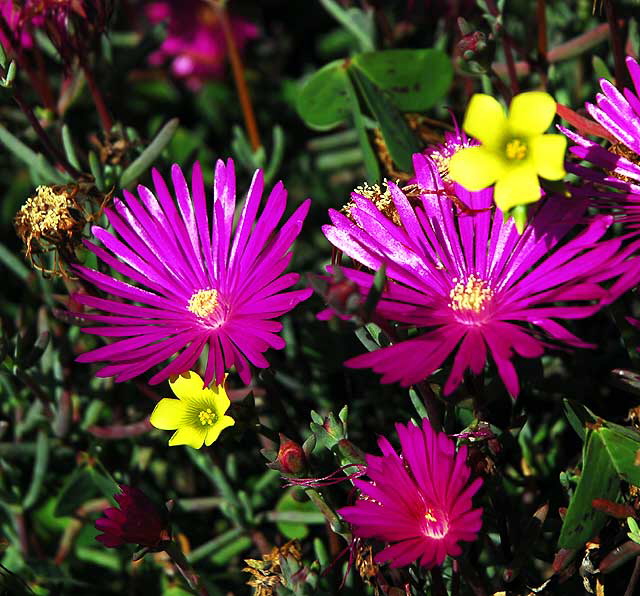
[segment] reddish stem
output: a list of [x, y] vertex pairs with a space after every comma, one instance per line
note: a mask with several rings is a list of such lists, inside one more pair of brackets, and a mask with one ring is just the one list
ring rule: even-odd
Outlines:
[[244, 68], [237, 48], [235, 42], [229, 19], [223, 4], [215, 0], [209, 0], [218, 15], [223, 31], [231, 65], [235, 84], [242, 110], [248, 136], [253, 150], [255, 151], [260, 148], [262, 144], [260, 138], [256, 120], [252, 105], [244, 72]]
[[102, 126], [105, 135], [109, 135], [110, 132], [113, 126], [113, 122], [109, 111], [107, 107], [102, 93], [94, 78], [93, 73], [86, 60], [86, 58], [81, 56], [80, 59], [80, 64], [84, 74]]
[[610, 41], [614, 58], [614, 66], [616, 82], [616, 86], [620, 91], [625, 87], [629, 86], [629, 80], [625, 63], [624, 44], [623, 45], [624, 32], [624, 25], [621, 25], [616, 16], [616, 9], [612, 0], [605, 0], [605, 8], [610, 34]]

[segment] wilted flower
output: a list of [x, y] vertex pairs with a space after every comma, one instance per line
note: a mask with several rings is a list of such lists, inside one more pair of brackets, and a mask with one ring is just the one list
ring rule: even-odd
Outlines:
[[169, 383], [171, 388], [177, 399], [169, 398], [163, 398], [157, 404], [150, 418], [151, 424], [161, 430], [176, 430], [169, 442], [169, 446], [186, 445], [199, 450], [205, 443], [208, 447], [218, 438], [221, 431], [226, 428], [235, 424], [234, 419], [224, 414], [231, 403], [222, 384], [211, 388], [203, 388], [203, 381], [195, 372], [189, 371], [171, 379]]
[[[74, 260], [75, 249], [81, 244], [81, 236], [87, 222], [91, 221], [102, 212], [103, 205], [109, 200], [110, 196], [102, 197], [95, 193], [91, 185], [71, 185], [67, 186], [39, 186], [36, 190], [36, 194], [28, 199], [15, 216], [14, 225], [17, 234], [23, 243], [26, 256], [37, 269], [49, 274], [68, 276], [65, 265], [58, 260], [61, 255], [64, 261]], [[53, 269], [49, 269], [42, 260], [43, 254], [56, 250]], [[102, 200], [102, 204], [95, 214], [87, 210], [89, 204]]]
[[[171, 60], [171, 70], [174, 76], [184, 79], [192, 89], [197, 89], [208, 79], [217, 79], [223, 77], [227, 56], [227, 47], [222, 26], [218, 16], [209, 3], [203, 0], [186, 0], [180, 3], [173, 1], [162, 0], [148, 3], [146, 10], [148, 18], [154, 23], [168, 21], [168, 30], [166, 38], [158, 50], [150, 56], [150, 62], [155, 66]], [[258, 36], [258, 30], [255, 25], [239, 17], [230, 16], [229, 21], [235, 44], [241, 52], [247, 42]]]
[[456, 454], [454, 442], [444, 434], [435, 432], [427, 419], [423, 419], [421, 428], [411, 423], [406, 426], [397, 423], [396, 428], [401, 444], [401, 455], [398, 455], [386, 438], [380, 437], [378, 441], [383, 456], [366, 455], [368, 481], [357, 479], [353, 482], [362, 494], [354, 505], [339, 509], [338, 513], [353, 526], [354, 536], [362, 538], [375, 538], [392, 543], [374, 557], [376, 563], [389, 562], [392, 567], [401, 567], [418, 560], [420, 565], [430, 567], [442, 564], [447, 556], [461, 555], [460, 541], [475, 541], [482, 524], [482, 509], [473, 509], [472, 498], [483, 482], [478, 478], [470, 483], [470, 469], [466, 463], [467, 449], [463, 445]]
[[252, 578], [246, 583], [250, 586], [254, 588], [254, 596], [272, 596], [278, 593], [277, 590], [278, 586], [287, 584], [281, 565], [282, 560], [300, 563], [299, 562], [303, 559], [299, 542], [295, 540], [286, 543], [280, 547], [273, 547], [270, 553], [263, 555], [262, 560], [250, 559], [245, 559], [247, 566], [241, 571], [251, 574]]
[[103, 533], [96, 536], [96, 540], [108, 547], [116, 547], [126, 544], [135, 544], [152, 549], [162, 549], [162, 545], [171, 539], [167, 515], [158, 509], [154, 503], [139, 489], [124, 485], [120, 485], [121, 493], [113, 496], [121, 508], [109, 507], [103, 512], [104, 516], [95, 521], [95, 527]]
[[495, 183], [494, 198], [496, 205], [506, 213], [514, 207], [539, 200], [541, 196], [538, 176], [550, 180], [560, 180], [565, 174], [563, 163], [567, 140], [562, 135], [552, 134], [543, 134], [551, 124], [556, 111], [556, 101], [547, 93], [535, 91], [520, 94], [513, 98], [507, 117], [501, 104], [493, 97], [483, 94], [475, 94], [470, 101], [463, 124], [463, 129], [481, 142], [481, 146], [468, 148], [458, 152], [452, 157], [449, 166], [449, 176], [470, 191], [478, 191]]
[[191, 369], [208, 343], [208, 357], [203, 384], [223, 383], [226, 370], [234, 366], [247, 385], [252, 377], [248, 361], [262, 369], [269, 365], [262, 353], [269, 348], [282, 349], [286, 343], [278, 334], [283, 325], [271, 320], [287, 312], [310, 295], [311, 289], [283, 292], [299, 280], [298, 273], [283, 274], [291, 259], [290, 247], [300, 231], [310, 203], [307, 199], [282, 226], [277, 227], [286, 207], [287, 193], [281, 181], [274, 187], [261, 214], [257, 215], [263, 192], [263, 173], [256, 172], [234, 232], [236, 197], [234, 164], [230, 159], [226, 165], [220, 160], [216, 166], [211, 228], [200, 164], [196, 163], [193, 170], [191, 193], [180, 168], [175, 164], [171, 170], [178, 208], [162, 177], [154, 170], [155, 195], [146, 187], [138, 186], [139, 200], [125, 189], [125, 201], [115, 200], [115, 211], [106, 209], [106, 216], [121, 239], [97, 226], [92, 227], [93, 235], [105, 245], [106, 250], [86, 240], [85, 245], [115, 271], [142, 287], [82, 266], [75, 267], [78, 275], [117, 298], [107, 299], [84, 295], [73, 295], [77, 302], [101, 310], [102, 314], [84, 314], [84, 319], [106, 325], [82, 329], [88, 333], [122, 339], [79, 356], [79, 362], [107, 361], [111, 363], [99, 371], [97, 376], [115, 376], [117, 381], [125, 381], [143, 373], [175, 354], [180, 354], [150, 379], [151, 384]]
[[[448, 395], [459, 385], [467, 369], [480, 374], [490, 353], [511, 396], [519, 394], [519, 382], [512, 360], [515, 353], [526, 358], [539, 358], [551, 340], [574, 347], [591, 347], [558, 324], [555, 319], [574, 319], [588, 317], [637, 282], [640, 274], [638, 260], [626, 260], [634, 248], [621, 249], [622, 239], [600, 240], [613, 221], [609, 216], [595, 216], [579, 234], [564, 240], [583, 220], [586, 201], [550, 196], [541, 205], [520, 237], [512, 220], [505, 221], [502, 211], [491, 212], [491, 189], [472, 193], [456, 185], [456, 199], [470, 208], [476, 215], [458, 215], [454, 201], [446, 194], [436, 163], [418, 154], [414, 158], [418, 186], [423, 189], [422, 206], [414, 208], [401, 190], [391, 183], [390, 189], [403, 226], [396, 226], [367, 199], [353, 194], [355, 206], [350, 211], [355, 223], [337, 211], [329, 210], [333, 225], [322, 228], [333, 245], [374, 272], [386, 265], [387, 284], [376, 307], [377, 315], [391, 321], [414, 325], [425, 330], [423, 334], [346, 361], [349, 367], [370, 367], [383, 374], [382, 381], [408, 385], [421, 381], [437, 370], [451, 353], [456, 355], [444, 391]], [[356, 282], [365, 296], [370, 289], [375, 275], [343, 267], [344, 276]], [[599, 284], [622, 276], [609, 291]]]

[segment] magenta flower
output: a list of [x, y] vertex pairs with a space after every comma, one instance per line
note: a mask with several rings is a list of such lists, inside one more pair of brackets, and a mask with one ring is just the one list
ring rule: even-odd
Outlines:
[[261, 215], [257, 215], [264, 187], [262, 170], [256, 171], [235, 229], [233, 225], [236, 205], [235, 173], [232, 159], [225, 165], [220, 159], [216, 165], [211, 228], [200, 164], [193, 165], [191, 193], [181, 170], [176, 164], [171, 171], [177, 206], [162, 177], [153, 170], [155, 193], [143, 186], [138, 186], [138, 198], [124, 190], [125, 201], [114, 200], [115, 210], [105, 209], [108, 220], [119, 237], [96, 225], [91, 230], [104, 248], [85, 240], [86, 247], [118, 273], [137, 285], [83, 266], [75, 267], [78, 275], [116, 298], [111, 299], [81, 294], [73, 295], [76, 302], [103, 311], [99, 314], [82, 314], [83, 318], [104, 326], [84, 328], [85, 332], [116, 339], [110, 344], [81, 355], [76, 359], [81, 362], [105, 361], [110, 363], [98, 372], [98, 376], [115, 376], [116, 381], [124, 381], [141, 374], [177, 354], [175, 358], [150, 379], [153, 384], [193, 368], [204, 348], [209, 346], [204, 384], [223, 384], [225, 371], [234, 365], [245, 384], [252, 378], [248, 362], [260, 368], [269, 366], [262, 353], [269, 348], [282, 349], [286, 343], [278, 334], [283, 325], [271, 319], [281, 316], [310, 295], [310, 289], [283, 292], [299, 280], [297, 273], [283, 274], [292, 257], [290, 249], [301, 228], [310, 204], [308, 198], [283, 225], [277, 228], [286, 207], [287, 193], [281, 181], [271, 191]]
[[640, 67], [634, 59], [628, 56], [626, 62], [635, 90], [625, 89], [622, 93], [611, 83], [605, 79], [600, 80], [602, 94], [596, 94], [596, 105], [587, 103], [586, 108], [592, 118], [602, 126], [616, 143], [609, 149], [604, 148], [599, 144], [563, 127], [559, 127], [562, 132], [577, 144], [569, 149], [576, 156], [592, 163], [597, 169], [588, 168], [577, 164], [569, 164], [567, 169], [579, 175], [584, 179], [611, 187], [620, 191], [626, 191], [633, 194], [629, 196], [623, 194], [599, 193], [599, 196], [620, 201], [622, 205], [628, 199], [635, 203], [635, 209], [640, 210], [640, 166], [637, 162], [640, 154]]
[[453, 441], [443, 433], [435, 433], [428, 420], [424, 418], [421, 428], [413, 424], [403, 425], [397, 422], [396, 429], [401, 443], [401, 455], [398, 455], [386, 438], [380, 437], [378, 441], [383, 456], [366, 455], [368, 481], [357, 479], [353, 481], [362, 494], [355, 504], [338, 510], [341, 516], [352, 524], [355, 537], [380, 539], [392, 543], [374, 557], [376, 562], [391, 562], [391, 567], [401, 567], [419, 559], [419, 564], [430, 568], [442, 564], [446, 556], [459, 556], [462, 551], [459, 542], [476, 540], [482, 524], [482, 509], [473, 509], [472, 498], [481, 486], [482, 480], [478, 478], [469, 483], [471, 470], [466, 463], [467, 449], [464, 445], [456, 453]]
[[[184, 79], [191, 89], [196, 90], [208, 79], [218, 79], [223, 77], [227, 56], [227, 47], [222, 27], [218, 17], [209, 4], [202, 0], [186, 0], [180, 3], [173, 1], [162, 0], [148, 3], [146, 10], [148, 18], [154, 23], [168, 21], [168, 30], [166, 38], [158, 50], [151, 54], [150, 63], [157, 66], [171, 60], [171, 70], [174, 76]], [[238, 50], [242, 51], [247, 42], [258, 37], [258, 30], [255, 25], [239, 17], [230, 15], [229, 19], [233, 37]]]
[[[421, 155], [413, 156], [418, 186], [423, 190], [421, 206], [414, 209], [399, 187], [389, 184], [401, 226], [395, 224], [365, 198], [353, 193], [352, 221], [337, 211], [329, 210], [333, 225], [322, 228], [330, 243], [374, 272], [384, 264], [389, 281], [377, 306], [377, 315], [390, 321], [419, 327], [425, 332], [411, 339], [397, 340], [393, 345], [350, 359], [346, 364], [354, 368], [369, 367], [382, 374], [382, 382], [409, 385], [423, 380], [441, 366], [450, 354], [454, 354], [451, 370], [443, 391], [449, 395], [461, 382], [465, 371], [482, 372], [489, 353], [496, 364], [498, 372], [512, 397], [519, 393], [518, 377], [512, 361], [514, 353], [527, 358], [539, 358], [552, 341], [569, 346], [594, 347], [571, 334], [554, 319], [577, 319], [589, 316], [638, 281], [638, 259], [627, 260], [634, 247], [621, 248], [622, 239], [601, 240], [613, 219], [609, 216], [596, 216], [578, 234], [564, 242], [565, 236], [583, 222], [586, 201], [549, 196], [539, 207], [521, 236], [512, 219], [505, 221], [501, 210], [491, 211], [492, 190], [470, 192], [455, 184], [456, 199], [477, 214], [460, 214], [432, 160]], [[373, 283], [373, 274], [343, 267], [344, 276], [357, 283], [365, 295]], [[600, 283], [618, 278], [608, 292]]]
[[120, 484], [121, 493], [113, 496], [121, 508], [111, 507], [102, 512], [104, 516], [96, 520], [95, 527], [103, 533], [96, 536], [96, 540], [108, 547], [116, 547], [126, 544], [136, 544], [155, 549], [160, 548], [163, 543], [171, 540], [167, 516], [157, 508], [153, 502], [139, 489]]

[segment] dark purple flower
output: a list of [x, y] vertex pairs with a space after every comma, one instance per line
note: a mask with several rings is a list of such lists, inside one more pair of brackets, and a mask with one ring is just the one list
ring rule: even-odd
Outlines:
[[139, 489], [120, 484], [121, 493], [113, 496], [121, 508], [111, 507], [102, 512], [104, 516], [96, 520], [95, 527], [103, 533], [96, 536], [96, 540], [108, 547], [116, 547], [126, 544], [134, 544], [154, 549], [160, 548], [163, 543], [171, 539], [167, 516], [157, 508], [155, 504]]
[[116, 298], [109, 299], [81, 294], [74, 295], [75, 301], [104, 312], [100, 314], [84, 314], [82, 318], [105, 326], [83, 328], [85, 332], [117, 339], [112, 343], [81, 355], [77, 360], [81, 362], [108, 361], [109, 365], [98, 371], [98, 376], [114, 376], [117, 381], [125, 381], [143, 373], [173, 356], [178, 355], [150, 379], [153, 384], [192, 369], [203, 351], [209, 346], [203, 384], [222, 384], [226, 370], [234, 366], [245, 384], [251, 380], [250, 362], [258, 368], [266, 368], [269, 364], [262, 354], [269, 348], [282, 349], [286, 343], [278, 334], [283, 325], [273, 319], [286, 313], [311, 294], [311, 288], [285, 292], [299, 280], [298, 273], [284, 273], [292, 257], [291, 246], [299, 233], [311, 202], [305, 200], [283, 225], [279, 224], [286, 208], [287, 193], [281, 181], [276, 184], [258, 216], [264, 186], [262, 170], [256, 172], [235, 226], [236, 204], [235, 170], [231, 159], [226, 165], [220, 160], [216, 165], [213, 203], [208, 205], [200, 166], [197, 162], [193, 169], [191, 192], [179, 166], [173, 165], [172, 178], [177, 204], [159, 172], [153, 171], [155, 193], [143, 186], [138, 186], [139, 199], [125, 190], [125, 201], [114, 200], [115, 210], [105, 209], [107, 218], [120, 238], [97, 225], [92, 228], [93, 234], [106, 248], [85, 240], [85, 245], [105, 263], [133, 283], [81, 266], [75, 268], [80, 276]]
[[[396, 184], [388, 184], [400, 219], [399, 226], [378, 210], [373, 202], [355, 193], [349, 217], [330, 209], [333, 225], [322, 228], [331, 244], [374, 272], [385, 264], [388, 283], [377, 306], [377, 314], [387, 320], [419, 327], [423, 334], [348, 360], [347, 366], [374, 368], [386, 383], [398, 381], [406, 386], [427, 378], [453, 353], [452, 369], [443, 391], [449, 395], [461, 382], [466, 369], [480, 374], [490, 353], [511, 396], [519, 394], [519, 380], [512, 360], [515, 354], [528, 358], [539, 358], [552, 341], [574, 347], [594, 347], [568, 332], [556, 319], [577, 319], [590, 316], [638, 281], [640, 260], [629, 258], [636, 246], [622, 248], [622, 239], [602, 240], [613, 219], [608, 215], [586, 220], [584, 200], [549, 196], [538, 208], [521, 236], [512, 219], [505, 221], [501, 210], [492, 211], [492, 189], [472, 193], [455, 184], [455, 198], [450, 195], [434, 161], [420, 154], [414, 157], [417, 183], [422, 190], [422, 205], [415, 208]], [[373, 284], [374, 274], [343, 267], [344, 276], [356, 282], [365, 296]], [[475, 215], [460, 214], [454, 200], [466, 205]], [[601, 283], [619, 278], [608, 291]]]
[[338, 513], [352, 525], [354, 536], [361, 538], [375, 538], [392, 543], [374, 557], [377, 563], [390, 561], [392, 567], [401, 567], [418, 560], [421, 566], [431, 567], [442, 564], [447, 556], [459, 556], [462, 551], [459, 542], [476, 540], [482, 524], [482, 509], [473, 509], [472, 498], [482, 484], [481, 478], [470, 481], [471, 470], [466, 462], [467, 448], [463, 446], [456, 452], [454, 442], [443, 433], [435, 433], [428, 420], [424, 418], [421, 428], [412, 423], [407, 425], [395, 424], [401, 445], [401, 455], [398, 455], [386, 438], [380, 437], [378, 441], [383, 456], [366, 455], [368, 481], [355, 479], [354, 484], [362, 493], [354, 505], [339, 509]]

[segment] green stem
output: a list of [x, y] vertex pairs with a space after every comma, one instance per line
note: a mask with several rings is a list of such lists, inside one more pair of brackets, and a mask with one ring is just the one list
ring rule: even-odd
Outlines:
[[188, 584], [190, 588], [196, 591], [201, 596], [208, 596], [208, 592], [198, 576], [193, 569], [180, 548], [174, 541], [171, 541], [164, 550], [169, 556]]

